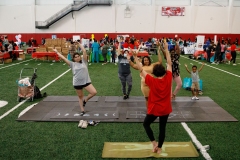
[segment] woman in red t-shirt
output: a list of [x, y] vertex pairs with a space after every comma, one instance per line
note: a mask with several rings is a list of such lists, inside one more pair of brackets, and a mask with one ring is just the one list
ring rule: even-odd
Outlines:
[[236, 62], [236, 46], [234, 41], [231, 46], [231, 54], [232, 58], [230, 62], [233, 61], [233, 65], [236, 65], [235, 60]]
[[[165, 41], [164, 46], [166, 55], [167, 63], [167, 71], [165, 68], [162, 64], [156, 64], [153, 68], [153, 75], [156, 77], [153, 77], [143, 70], [142, 66], [139, 61], [137, 57], [137, 53], [133, 53], [140, 72], [141, 74], [145, 79], [145, 83], [149, 86], [150, 90], [148, 101], [148, 108], [146, 117], [145, 117], [143, 125], [147, 134], [153, 145], [153, 152], [157, 153], [161, 153], [161, 149], [165, 138], [165, 129], [169, 114], [172, 112], [171, 97], [172, 74], [172, 69], [171, 60], [168, 49], [168, 45]], [[153, 132], [150, 126], [157, 118], [158, 116], [159, 118], [159, 135], [158, 144], [156, 141], [154, 137]]]

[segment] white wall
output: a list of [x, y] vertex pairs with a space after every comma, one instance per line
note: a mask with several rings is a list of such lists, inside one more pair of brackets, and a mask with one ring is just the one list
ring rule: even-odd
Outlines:
[[91, 6], [83, 8], [82, 11], [74, 12], [74, 14], [76, 18], [76, 32], [81, 33], [96, 33], [96, 28], [98, 33], [104, 33], [115, 32], [114, 27], [115, 29], [115, 16], [114, 11], [115, 13], [115, 7], [111, 6]]
[[238, 34], [240, 33], [240, 7], [233, 7], [231, 11], [232, 15], [231, 13], [230, 24], [229, 31], [230, 29], [229, 33], [233, 33]]
[[125, 17], [125, 15], [124, 11], [126, 7], [127, 6], [118, 5], [120, 6], [116, 6], [116, 27], [115, 31], [121, 33], [153, 33], [155, 24], [154, 25], [155, 14], [154, 7], [150, 6], [136, 6], [130, 5], [129, 7], [131, 11], [131, 16], [128, 18]]
[[[75, 11], [72, 19], [72, 12], [54, 24], [48, 29], [35, 29], [35, 21], [44, 21], [58, 11], [65, 7], [68, 4], [45, 5], [41, 5], [10, 6], [0, 6], [0, 32], [3, 33], [75, 33], [221, 33], [225, 34], [227, 33], [240, 34], [240, 23], [239, 19], [240, 11], [240, 7], [226, 7], [192, 6], [185, 6], [185, 16], [173, 17], [161, 16], [161, 5], [154, 4], [150, 5], [143, 5], [139, 4], [137, 5], [129, 4], [131, 11], [131, 17], [129, 18], [124, 17], [124, 10], [127, 5], [97, 6], [89, 6], [79, 11]], [[29, 0], [27, 1], [31, 2], [33, 1]], [[43, 0], [39, 2], [43, 3]]]
[[34, 28], [35, 22], [34, 7], [35, 9], [34, 5], [32, 6], [0, 6], [0, 23], [0, 32], [5, 33], [34, 33], [35, 29]]
[[[226, 7], [216, 7], [203, 6], [199, 7], [194, 7], [195, 9], [193, 10], [194, 18], [194, 24], [193, 28], [194, 28], [193, 32], [202, 33], [227, 33], [229, 32], [228, 27], [228, 8]], [[239, 32], [240, 34], [240, 29]]]

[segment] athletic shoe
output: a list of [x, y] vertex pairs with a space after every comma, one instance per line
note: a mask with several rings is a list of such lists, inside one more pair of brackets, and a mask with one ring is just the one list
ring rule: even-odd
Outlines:
[[80, 128], [86, 129], [88, 125], [88, 122], [87, 121], [83, 121], [82, 127]]
[[230, 61], [228, 61], [229, 66], [230, 65]]
[[87, 102], [84, 100], [83, 101], [83, 104], [84, 108]]
[[235, 63], [232, 65], [237, 65]]
[[213, 64], [215, 64], [215, 62], [210, 63]]
[[127, 99], [127, 95], [124, 95], [123, 98], [125, 101]]
[[126, 95], [126, 99], [130, 98], [129, 97], [129, 95]]
[[195, 100], [195, 96], [194, 96], [190, 99]]
[[195, 96], [195, 100], [199, 100], [199, 98]]
[[83, 124], [83, 120], [80, 120], [78, 126], [80, 128], [81, 128]]
[[80, 114], [80, 116], [83, 116], [85, 113], [83, 110]]
[[91, 65], [91, 63], [88, 64]]

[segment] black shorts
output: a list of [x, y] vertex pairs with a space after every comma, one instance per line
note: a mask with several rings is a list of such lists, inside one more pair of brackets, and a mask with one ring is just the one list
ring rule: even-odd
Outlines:
[[84, 88], [85, 87], [86, 87], [92, 83], [86, 83], [85, 85], [75, 86], [73, 87], [77, 90], [80, 90]]

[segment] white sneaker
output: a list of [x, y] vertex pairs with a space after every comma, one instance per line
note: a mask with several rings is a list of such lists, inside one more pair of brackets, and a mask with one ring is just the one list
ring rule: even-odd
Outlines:
[[215, 64], [215, 62], [210, 63], [213, 64]]
[[88, 125], [88, 122], [87, 121], [83, 121], [82, 127], [80, 128], [86, 129]]
[[232, 65], [237, 65], [235, 63]]
[[83, 120], [80, 120], [78, 126], [80, 128], [81, 128], [83, 124]]
[[91, 63], [88, 64], [91, 65]]
[[195, 96], [195, 100], [199, 100], [199, 98]]
[[190, 99], [195, 100], [195, 96], [194, 96]]

